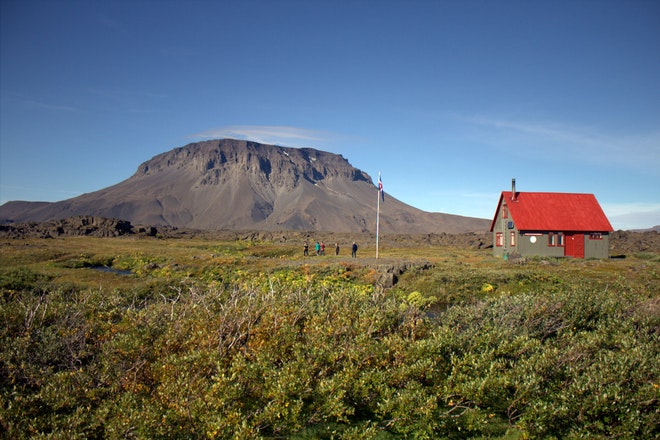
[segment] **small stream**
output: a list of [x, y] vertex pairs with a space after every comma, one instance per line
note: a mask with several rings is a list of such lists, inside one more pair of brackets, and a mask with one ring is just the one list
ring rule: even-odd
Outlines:
[[131, 275], [134, 273], [133, 272], [129, 270], [125, 270], [115, 269], [111, 267], [107, 266], [94, 266], [90, 268], [92, 269], [101, 272], [113, 273], [119, 275]]

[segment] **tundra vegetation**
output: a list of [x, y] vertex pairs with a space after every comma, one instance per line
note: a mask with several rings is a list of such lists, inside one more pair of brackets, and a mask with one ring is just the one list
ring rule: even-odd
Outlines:
[[[370, 251], [361, 247], [359, 258], [302, 256], [301, 244], [234, 240], [74, 237], [76, 238], [0, 240], [0, 432], [4, 438], [111, 438], [291, 438], [295, 439], [486, 438], [498, 439], [653, 438], [660, 437], [660, 255], [652, 252], [632, 254], [621, 260], [530, 259], [521, 264], [494, 258], [489, 250], [426, 246], [398, 247], [395, 242], [381, 248], [379, 260], [365, 258]], [[404, 261], [408, 264], [392, 288], [382, 287], [382, 273]]]

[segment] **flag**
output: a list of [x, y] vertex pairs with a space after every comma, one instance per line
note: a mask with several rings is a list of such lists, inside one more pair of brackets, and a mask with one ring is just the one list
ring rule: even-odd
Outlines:
[[381, 198], [384, 203], [384, 194], [383, 187], [381, 179], [381, 176], [379, 172], [378, 187], [381, 197]]

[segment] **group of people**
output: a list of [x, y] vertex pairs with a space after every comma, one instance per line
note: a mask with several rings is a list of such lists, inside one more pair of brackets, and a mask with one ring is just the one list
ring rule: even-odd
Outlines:
[[[315, 252], [317, 256], [321, 256], [325, 255], [325, 244], [323, 241], [319, 242], [317, 241], [315, 245]], [[351, 249], [353, 258], [357, 257], [358, 246], [354, 240]], [[304, 256], [309, 256], [309, 245], [307, 241], [305, 241], [303, 247], [303, 252]], [[338, 256], [340, 251], [339, 243], [335, 243], [335, 255]]]

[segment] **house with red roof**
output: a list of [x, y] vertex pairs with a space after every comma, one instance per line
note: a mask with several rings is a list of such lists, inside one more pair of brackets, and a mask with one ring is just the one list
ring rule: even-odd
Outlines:
[[490, 229], [493, 234], [493, 243], [494, 255], [506, 258], [512, 255], [587, 258], [609, 258], [609, 239], [613, 228], [593, 194], [538, 192], [516, 192], [515, 179], [512, 179], [512, 191], [502, 191]]

